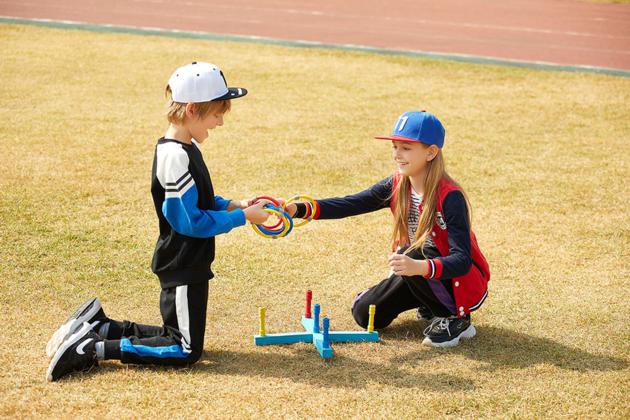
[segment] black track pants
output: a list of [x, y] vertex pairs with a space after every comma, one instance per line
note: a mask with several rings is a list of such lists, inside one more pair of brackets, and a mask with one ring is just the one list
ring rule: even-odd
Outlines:
[[169, 365], [189, 365], [199, 360], [203, 351], [205, 331], [208, 293], [208, 281], [164, 289], [160, 293], [160, 308], [164, 326], [145, 325], [127, 321], [122, 322], [111, 320], [109, 329], [105, 343], [105, 359], [118, 359], [125, 363]]

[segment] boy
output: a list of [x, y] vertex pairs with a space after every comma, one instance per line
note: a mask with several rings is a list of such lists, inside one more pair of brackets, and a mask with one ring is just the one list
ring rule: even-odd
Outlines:
[[89, 299], [57, 330], [47, 345], [47, 353], [52, 359], [47, 372], [47, 380], [54, 381], [74, 371], [84, 371], [97, 364], [98, 360], [116, 359], [124, 363], [171, 365], [189, 365], [199, 360], [203, 350], [208, 290], [208, 280], [214, 276], [210, 268], [214, 259], [215, 245], [214, 237], [244, 224], [248, 220], [256, 224], [263, 223], [270, 215], [262, 209], [266, 202], [231, 201], [215, 195], [209, 173], [197, 144], [202, 143], [208, 136], [208, 130], [223, 125], [223, 115], [231, 109], [231, 100], [248, 94], [245, 88], [229, 88], [221, 70], [214, 64], [194, 62], [176, 70], [169, 79], [165, 92], [171, 99], [168, 111], [169, 126], [164, 136], [158, 140], [153, 161], [151, 190], [159, 223], [159, 234], [152, 262], [152, 270], [159, 277], [161, 288], [160, 309], [164, 323], [162, 327], [137, 324], [129, 321], [117, 321], [107, 318], [98, 299]]

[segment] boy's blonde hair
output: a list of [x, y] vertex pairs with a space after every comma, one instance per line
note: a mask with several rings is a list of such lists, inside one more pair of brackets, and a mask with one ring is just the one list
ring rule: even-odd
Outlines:
[[[231, 108], [231, 100], [219, 100], [196, 103], [194, 105], [194, 116], [199, 119], [204, 117], [213, 112], [223, 114], [229, 112]], [[170, 123], [177, 124], [181, 124], [184, 122], [186, 114], [186, 103], [176, 102], [172, 101], [172, 92], [170, 86], [167, 85], [165, 89], [165, 95], [168, 99], [167, 106], [167, 118]]]
[[[442, 151], [440, 148], [435, 158], [428, 163], [427, 173], [424, 183], [424, 195], [422, 203], [422, 210], [413, 243], [409, 244], [408, 233], [408, 216], [410, 201], [411, 182], [408, 176], [402, 176], [397, 185], [395, 194], [394, 217], [394, 227], [392, 237], [392, 249], [394, 250], [397, 245], [410, 245], [405, 253], [411, 252], [412, 250], [417, 249], [424, 255], [423, 247], [428, 238], [435, 221], [435, 215], [437, 207], [437, 192], [440, 181], [445, 179], [462, 188], [454, 179], [450, 177], [446, 171]], [[468, 212], [468, 221], [470, 227], [472, 218], [470, 202], [466, 194], [462, 189]]]

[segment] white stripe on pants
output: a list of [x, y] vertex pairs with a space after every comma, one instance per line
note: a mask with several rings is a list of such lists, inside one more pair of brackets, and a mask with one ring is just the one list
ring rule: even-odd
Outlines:
[[189, 319], [188, 296], [187, 297], [188, 289], [188, 285], [184, 285], [176, 287], [176, 298], [175, 303], [178, 328], [182, 336], [182, 347], [185, 352], [191, 352], [191, 343]]

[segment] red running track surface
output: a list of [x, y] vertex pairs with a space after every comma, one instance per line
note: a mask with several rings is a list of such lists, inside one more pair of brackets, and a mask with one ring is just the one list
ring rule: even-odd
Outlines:
[[334, 44], [351, 44], [411, 51], [435, 52], [571, 65], [583, 65], [630, 70], [630, 5], [593, 3], [579, 0], [407, 0], [386, 1], [368, 0], [311, 1], [307, 0], [222, 0], [53, 0], [0, 0], [0, 15], [13, 17], [79, 21], [89, 23], [162, 28], [225, 34], [261, 36], [286, 40], [303, 40]]

